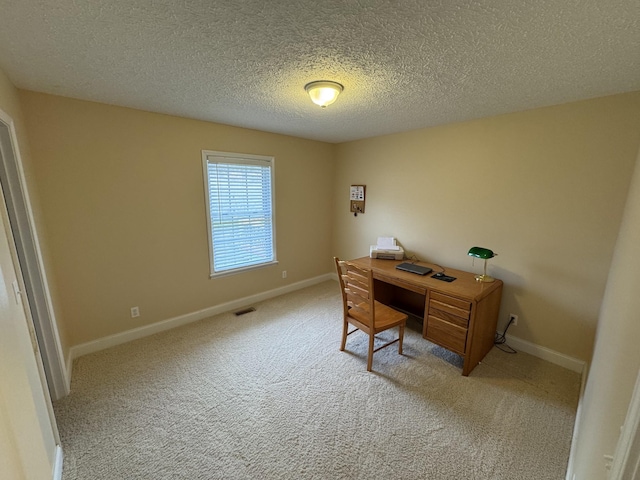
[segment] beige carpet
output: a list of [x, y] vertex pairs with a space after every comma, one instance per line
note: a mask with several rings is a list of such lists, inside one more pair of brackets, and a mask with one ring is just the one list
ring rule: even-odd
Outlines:
[[417, 331], [407, 331], [403, 357], [392, 346], [374, 355], [374, 373], [366, 373], [366, 337], [358, 332], [350, 336], [346, 352], [340, 352], [341, 304], [337, 282], [328, 282], [257, 304], [256, 311], [240, 317], [225, 314], [75, 360], [71, 395], [54, 404], [65, 455], [63, 479], [346, 479], [564, 479], [567, 464], [580, 380], [579, 375], [523, 353], [510, 355], [494, 349], [468, 378], [460, 376], [460, 358], [423, 340]]

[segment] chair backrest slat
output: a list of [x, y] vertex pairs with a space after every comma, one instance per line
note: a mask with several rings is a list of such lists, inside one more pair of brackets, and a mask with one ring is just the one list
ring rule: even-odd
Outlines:
[[369, 303], [368, 298], [363, 297], [358, 294], [354, 293], [347, 288], [345, 289], [347, 300], [348, 306], [361, 306], [365, 305], [368, 308]]
[[336, 266], [341, 288], [344, 307], [345, 305], [345, 315], [348, 315], [349, 308], [355, 308], [358, 313], [358, 317], [367, 320], [368, 325], [374, 328], [375, 310], [375, 305], [373, 293], [373, 282], [372, 271], [361, 268], [349, 262], [336, 259]]
[[357, 283], [353, 283], [347, 280], [345, 283], [345, 287], [349, 289], [350, 293], [360, 296], [364, 302], [369, 302], [370, 293], [369, 289], [361, 284]]
[[368, 289], [369, 285], [369, 280], [366, 272], [363, 272], [359, 270], [350, 269], [348, 266], [346, 275], [352, 284], [357, 284], [361, 285], [363, 289]]

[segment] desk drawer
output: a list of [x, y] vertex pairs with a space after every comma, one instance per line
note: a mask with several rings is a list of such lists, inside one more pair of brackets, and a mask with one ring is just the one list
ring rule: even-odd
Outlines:
[[426, 295], [426, 287], [414, 284], [406, 281], [397, 277], [388, 276], [378, 272], [374, 272], [374, 278], [383, 282], [400, 287], [405, 289], [422, 295]]
[[459, 354], [464, 356], [467, 336], [467, 329], [453, 324], [436, 317], [429, 315], [426, 333], [426, 339]]
[[447, 296], [436, 292], [431, 292], [429, 303], [429, 307], [428, 314], [450, 323], [452, 323], [463, 328], [467, 328], [470, 316], [471, 304], [467, 301], [452, 297]]
[[439, 292], [431, 291], [430, 296], [430, 300], [435, 301], [441, 304], [445, 304], [451, 307], [461, 311], [466, 311], [467, 318], [471, 308], [471, 303], [467, 300], [465, 300], [440, 293]]
[[438, 308], [446, 306], [442, 305], [439, 306], [434, 304], [435, 303], [430, 302], [429, 315], [440, 319], [449, 323], [451, 323], [462, 328], [468, 328], [469, 320], [468, 313], [465, 317], [452, 313], [445, 308]]

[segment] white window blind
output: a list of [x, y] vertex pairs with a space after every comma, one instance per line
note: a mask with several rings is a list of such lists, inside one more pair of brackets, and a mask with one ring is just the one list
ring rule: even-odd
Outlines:
[[205, 185], [207, 196], [211, 274], [213, 276], [263, 265], [275, 263], [275, 244], [273, 194], [273, 158], [253, 155], [244, 155], [220, 152], [203, 152], [203, 159], [205, 175]]

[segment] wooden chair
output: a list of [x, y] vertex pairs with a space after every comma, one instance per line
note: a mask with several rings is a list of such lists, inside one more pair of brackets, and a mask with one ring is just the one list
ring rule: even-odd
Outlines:
[[[394, 343], [398, 342], [398, 353], [402, 355], [402, 348], [405, 324], [408, 316], [374, 300], [374, 290], [373, 275], [370, 269], [364, 269], [346, 261], [342, 261], [334, 257], [343, 300], [343, 307], [344, 315], [342, 340], [340, 350], [345, 351], [347, 336], [359, 330], [369, 334], [369, 343], [367, 367], [367, 372], [372, 370], [373, 353]], [[377, 333], [398, 326], [400, 335], [394, 340], [374, 349], [374, 338]], [[355, 329], [348, 332], [349, 324], [354, 325]]]

